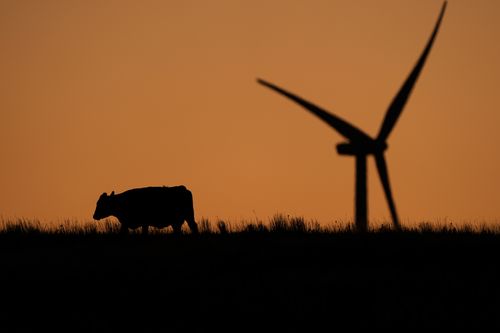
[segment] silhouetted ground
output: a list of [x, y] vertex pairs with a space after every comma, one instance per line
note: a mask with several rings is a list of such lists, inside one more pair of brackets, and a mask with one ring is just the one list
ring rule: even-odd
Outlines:
[[449, 230], [435, 231], [416, 230], [399, 233], [381, 230], [365, 234], [356, 234], [348, 230], [333, 232], [286, 230], [254, 230], [229, 234], [206, 233], [176, 237], [170, 234], [132, 235], [125, 236], [114, 233], [48, 233], [25, 230], [11, 230], [0, 232], [1, 293], [0, 332], [55, 331], [78, 332], [117, 332], [136, 330], [143, 332], [214, 332], [221, 331], [242, 332], [259, 331], [300, 332], [366, 329], [396, 328], [404, 331], [465, 328], [491, 331], [500, 327], [500, 233]]

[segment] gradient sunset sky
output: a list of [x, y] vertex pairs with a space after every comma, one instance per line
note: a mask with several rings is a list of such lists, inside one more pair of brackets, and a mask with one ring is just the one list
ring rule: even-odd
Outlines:
[[[326, 224], [354, 218], [354, 158], [338, 156], [334, 147], [343, 137], [293, 103], [256, 83], [257, 76], [269, 80], [337, 114], [375, 137], [387, 108], [425, 46], [444, 1], [436, 0], [316, 0], [106, 1], [100, 0], [46, 1], [1, 0], [0, 5], [0, 216], [4, 219], [22, 217], [50, 222], [67, 219], [90, 220], [101, 192], [120, 192], [134, 187], [185, 185], [193, 192], [196, 218], [240, 220], [257, 218], [265, 220], [276, 213], [299, 215]], [[415, 88], [388, 142], [387, 160], [393, 193], [403, 226], [424, 220], [441, 220], [495, 223], [500, 217], [500, 130], [500, 0], [450, 0], [439, 34]], [[369, 217], [373, 221], [389, 220], [389, 213], [372, 157], [368, 162]]]

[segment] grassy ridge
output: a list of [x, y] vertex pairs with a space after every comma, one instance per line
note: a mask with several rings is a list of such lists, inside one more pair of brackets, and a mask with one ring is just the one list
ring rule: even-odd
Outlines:
[[185, 234], [177, 237], [165, 231], [153, 231], [147, 237], [139, 234], [120, 235], [117, 223], [79, 225], [69, 223], [49, 228], [32, 222], [5, 224], [0, 232], [0, 282], [3, 287], [0, 316], [0, 331], [10, 332], [14, 326], [22, 331], [39, 331], [43, 329], [90, 332], [120, 332], [124, 330], [153, 331], [278, 331], [297, 332], [342, 329], [361, 329], [394, 328], [405, 331], [416, 330], [468, 328], [476, 330], [483, 328], [500, 328], [499, 310], [500, 306], [500, 234], [494, 229], [445, 226], [438, 228], [423, 224], [400, 233], [382, 227], [365, 234], [357, 234], [347, 227], [327, 228], [300, 218], [277, 216], [266, 224], [257, 222], [236, 224], [200, 221], [201, 235]]
[[[242, 221], [235, 223], [220, 220], [214, 223], [207, 219], [203, 218], [198, 221], [200, 234], [228, 234], [257, 233], [291, 233], [314, 234], [329, 234], [350, 233], [354, 232], [352, 223], [339, 223], [334, 225], [324, 226], [314, 220], [307, 220], [302, 217], [293, 217], [282, 214], [275, 214], [266, 224], [263, 220], [253, 221]], [[120, 224], [110, 219], [98, 222], [94, 221], [84, 222], [68, 220], [58, 224], [47, 224], [38, 220], [20, 219], [0, 221], [0, 234], [48, 234], [71, 235], [115, 234], [120, 232]], [[500, 234], [500, 225], [481, 225], [463, 224], [458, 226], [448, 222], [442, 223], [421, 222], [417, 226], [409, 227], [403, 226], [403, 233], [437, 233], [460, 234]], [[375, 228], [370, 228], [370, 233], [390, 232], [392, 228], [389, 224], [383, 224]], [[172, 233], [170, 228], [157, 229], [151, 226], [150, 233], [154, 235]], [[130, 233], [140, 233], [140, 229], [138, 229]], [[184, 233], [188, 230], [183, 227]]]

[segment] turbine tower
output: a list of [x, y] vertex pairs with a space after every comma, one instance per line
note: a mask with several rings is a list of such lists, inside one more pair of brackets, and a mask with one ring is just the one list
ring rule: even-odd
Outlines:
[[406, 103], [424, 65], [438, 32], [447, 4], [446, 0], [443, 5], [435, 27], [425, 48], [413, 69], [388, 108], [378, 136], [374, 139], [353, 125], [333, 114], [273, 84], [261, 79], [256, 80], [261, 84], [281, 94], [297, 103], [325, 122], [348, 140], [337, 145], [337, 154], [354, 156], [356, 160], [355, 205], [355, 226], [358, 231], [366, 231], [368, 226], [367, 211], [367, 194], [366, 179], [367, 175], [366, 162], [368, 155], [374, 155], [378, 172], [385, 194], [395, 228], [400, 230], [400, 224], [390, 186], [387, 166], [384, 153], [388, 146], [386, 142], [398, 119]]

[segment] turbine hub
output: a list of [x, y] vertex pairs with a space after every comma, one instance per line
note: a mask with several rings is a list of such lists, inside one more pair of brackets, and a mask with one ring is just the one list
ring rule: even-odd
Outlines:
[[355, 156], [360, 155], [366, 155], [380, 153], [386, 150], [387, 146], [386, 142], [381, 142], [375, 140], [367, 142], [359, 143], [349, 142], [345, 142], [341, 143], [336, 146], [338, 154], [341, 155]]

